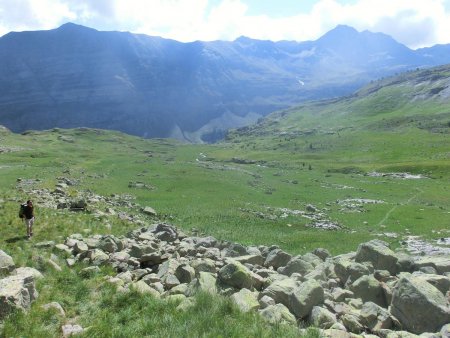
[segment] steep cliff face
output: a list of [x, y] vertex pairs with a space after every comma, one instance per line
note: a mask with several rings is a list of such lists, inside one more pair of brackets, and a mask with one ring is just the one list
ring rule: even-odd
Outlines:
[[69, 23], [50, 31], [10, 33], [0, 38], [0, 123], [17, 132], [29, 129], [46, 129], [54, 127], [89, 127], [119, 130], [131, 134], [147, 137], [164, 137], [176, 134], [178, 138], [201, 141], [204, 136], [209, 140], [214, 135], [222, 135], [221, 129], [230, 127], [230, 123], [218, 124], [231, 115], [237, 126], [251, 122], [261, 116], [304, 100], [348, 94], [371, 79], [414, 67], [443, 62], [443, 57], [437, 59], [414, 52], [384, 35], [366, 32], [360, 33], [349, 27], [340, 26], [317, 41], [300, 43], [287, 41], [277, 42], [254, 40], [242, 37], [230, 43], [225, 41], [181, 43], [156, 37], [119, 32], [102, 32]]

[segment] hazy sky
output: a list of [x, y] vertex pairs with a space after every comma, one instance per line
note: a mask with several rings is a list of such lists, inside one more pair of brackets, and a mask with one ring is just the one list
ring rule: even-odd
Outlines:
[[439, 43], [450, 43], [450, 0], [0, 0], [0, 35], [13, 31], [51, 29], [69, 21], [101, 30], [118, 30], [155, 35], [182, 41], [205, 40], [233, 40], [242, 35], [258, 39], [306, 41], [316, 39], [339, 24], [346, 24], [354, 27], [360, 31], [367, 29], [374, 32], [383, 32], [412, 48], [433, 45]]

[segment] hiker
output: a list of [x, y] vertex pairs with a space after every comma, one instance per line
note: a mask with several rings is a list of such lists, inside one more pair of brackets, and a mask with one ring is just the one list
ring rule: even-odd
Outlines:
[[23, 217], [27, 230], [27, 237], [30, 238], [33, 234], [33, 226], [35, 218], [34, 215], [34, 209], [33, 204], [31, 200], [26, 201], [26, 205], [23, 210]]

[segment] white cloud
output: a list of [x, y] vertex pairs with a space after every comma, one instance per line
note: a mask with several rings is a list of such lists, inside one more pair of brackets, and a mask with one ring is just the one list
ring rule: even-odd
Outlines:
[[108, 29], [125, 30], [153, 35], [157, 35], [182, 41], [225, 39], [231, 40], [243, 35], [260, 39], [280, 40], [284, 39], [301, 41], [316, 39], [339, 24], [347, 24], [357, 29], [383, 32], [392, 36], [397, 40], [413, 48], [438, 43], [450, 43], [450, 11], [449, 0], [359, 0], [346, 3], [341, 0], [318, 0], [308, 13], [294, 13], [287, 17], [271, 17], [270, 12], [263, 15], [249, 15], [248, 6], [241, 0], [145, 0], [0, 0], [0, 33], [16, 30], [50, 29], [68, 21], [72, 21], [99, 29]]

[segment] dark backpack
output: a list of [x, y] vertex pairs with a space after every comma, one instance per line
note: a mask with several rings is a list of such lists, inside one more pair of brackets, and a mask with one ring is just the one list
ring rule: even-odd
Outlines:
[[23, 203], [25, 204], [21, 204], [20, 207], [19, 212], [19, 216], [20, 218], [24, 218], [25, 216], [25, 209], [27, 206], [27, 204]]

